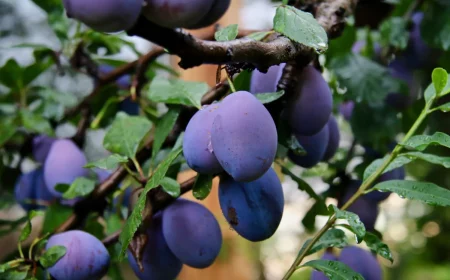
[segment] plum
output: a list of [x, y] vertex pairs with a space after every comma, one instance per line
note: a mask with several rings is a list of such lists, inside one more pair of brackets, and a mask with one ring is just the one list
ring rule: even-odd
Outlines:
[[148, 237], [148, 242], [144, 248], [142, 263], [144, 270], [141, 272], [134, 258], [130, 251], [128, 251], [128, 257], [130, 265], [137, 277], [141, 280], [170, 280], [175, 279], [182, 269], [182, 262], [172, 253], [167, 244], [162, 232], [162, 222], [161, 213], [159, 212], [153, 216], [150, 226], [147, 230]]
[[[393, 180], [403, 180], [405, 177], [405, 171], [404, 167], [399, 167], [383, 174], [378, 178], [374, 185], [381, 182]], [[370, 200], [378, 203], [383, 201], [387, 199], [390, 196], [391, 192], [381, 192], [375, 190], [365, 195], [366, 198], [370, 199]]]
[[209, 26], [216, 22], [225, 14], [229, 7], [231, 2], [231, 0], [215, 0], [211, 8], [208, 12], [199, 22], [194, 25], [190, 26], [186, 27], [190, 29], [194, 29], [203, 28]]
[[211, 142], [211, 132], [214, 119], [217, 115], [218, 109], [221, 104], [219, 103], [214, 103], [212, 104], [203, 106], [190, 120], [186, 128], [183, 140], [183, 153], [189, 167], [198, 172], [204, 174], [214, 174], [222, 172], [223, 169], [216, 157], [213, 150]]
[[[130, 88], [131, 84], [131, 76], [127, 74], [120, 77], [116, 80], [116, 85], [120, 88], [126, 90]], [[115, 68], [112, 66], [105, 64], [101, 64], [103, 65], [99, 65], [98, 70], [98, 74], [100, 77], [105, 76], [112, 72]]]
[[73, 230], [57, 234], [50, 237], [46, 246], [47, 250], [54, 246], [64, 246], [66, 249], [66, 254], [52, 266], [48, 268], [48, 272], [57, 280], [63, 279], [66, 280], [92, 280], [101, 279], [107, 272], [110, 262], [110, 257], [108, 252], [102, 242], [92, 235], [86, 232], [78, 230]]
[[213, 122], [211, 136], [211, 141], [214, 152], [219, 162], [225, 171], [233, 177], [235, 181], [246, 182], [255, 180], [262, 176], [270, 167], [276, 155], [278, 138], [275, 124], [269, 112], [259, 100], [249, 92], [243, 91], [238, 91], [226, 97], [221, 103]]
[[300, 135], [309, 136], [316, 134], [325, 126], [328, 121], [332, 111], [332, 96], [331, 91], [327, 83], [322, 76], [320, 72], [313, 67], [309, 65], [302, 71], [297, 88], [291, 99], [287, 108], [287, 117], [293, 132]]
[[330, 118], [327, 124], [329, 135], [328, 143], [326, 148], [325, 153], [322, 159], [322, 161], [327, 161], [332, 158], [335, 154], [339, 146], [340, 138], [339, 126], [334, 116], [330, 116]]
[[37, 135], [39, 136], [34, 137], [32, 141], [32, 153], [35, 160], [40, 163], [44, 163], [47, 156], [52, 145], [56, 139], [52, 137], [50, 137], [46, 135]]
[[132, 101], [130, 97], [128, 97], [119, 103], [119, 110], [125, 112], [129, 115], [139, 115], [139, 103], [136, 101]]
[[196, 0], [192, 1], [178, 0], [145, 0], [146, 4], [142, 10], [142, 14], [149, 20], [161, 26], [169, 28], [187, 28], [195, 25], [201, 22], [212, 8], [215, 0]]
[[325, 126], [316, 134], [311, 136], [307, 136], [295, 135], [297, 139], [300, 144], [304, 149], [306, 151], [306, 155], [297, 155], [290, 151], [288, 152], [288, 156], [291, 161], [300, 166], [306, 168], [310, 168], [314, 166], [321, 161], [325, 154], [328, 145], [329, 139], [329, 130], [327, 126]]
[[343, 116], [345, 120], [350, 121], [353, 111], [355, 104], [353, 101], [347, 101], [342, 103], [341, 103], [339, 107], [339, 111], [342, 116]]
[[284, 68], [286, 64], [282, 63], [283, 64], [271, 66], [268, 70], [267, 73], [263, 73], [255, 69], [252, 73], [250, 84], [250, 91], [252, 94], [267, 93], [276, 92], [278, 83], [282, 75]]
[[354, 246], [350, 246], [343, 248], [339, 257], [339, 261], [340, 261], [348, 266], [353, 270], [361, 274], [365, 280], [382, 280], [382, 269], [375, 256], [374, 256], [369, 252], [361, 248]]
[[[328, 280], [329, 278], [322, 272], [314, 270], [311, 275], [311, 276], [310, 280]], [[323, 260], [328, 260], [337, 261], [338, 259], [332, 252], [328, 252], [327, 250], [321, 258]]]
[[132, 27], [139, 17], [143, 4], [143, 0], [94, 0], [96, 1], [88, 0], [63, 0], [64, 7], [69, 18], [73, 18], [82, 22], [96, 31], [105, 32], [116, 32], [126, 30]]
[[16, 201], [21, 205], [24, 210], [28, 211], [42, 209], [45, 207], [43, 205], [39, 205], [40, 202], [49, 202], [55, 199], [54, 195], [51, 194], [46, 187], [44, 181], [42, 168], [39, 168], [28, 173], [22, 174], [18, 179], [14, 190]]
[[62, 198], [62, 193], [58, 192], [55, 188], [57, 184], [70, 184], [79, 177], [85, 177], [89, 176], [88, 169], [84, 168], [87, 163], [87, 159], [83, 153], [71, 140], [65, 139], [59, 139], [53, 143], [48, 155], [43, 166], [45, 183], [50, 193], [59, 198]]
[[279, 178], [274, 170], [271, 167], [263, 176], [256, 180], [251, 182], [238, 182], [226, 175], [221, 177], [219, 187], [219, 201], [222, 212], [230, 225], [239, 235], [248, 240], [255, 242], [264, 240], [269, 238], [274, 234], [278, 227], [283, 216], [284, 202], [283, 190]]
[[222, 236], [220, 227], [214, 215], [205, 207], [198, 203], [184, 199], [178, 199], [166, 208], [162, 214], [162, 231], [168, 246], [173, 253], [182, 263], [195, 268], [205, 268], [211, 265], [219, 254], [222, 244]]

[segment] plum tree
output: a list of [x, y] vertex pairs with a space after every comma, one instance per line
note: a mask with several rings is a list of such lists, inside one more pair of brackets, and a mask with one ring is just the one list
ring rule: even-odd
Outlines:
[[322, 161], [327, 161], [332, 158], [335, 154], [339, 146], [340, 138], [339, 126], [334, 116], [330, 116], [330, 118], [327, 124], [328, 129], [329, 133], [328, 142]]
[[211, 143], [211, 132], [214, 119], [217, 115], [218, 109], [221, 105], [220, 103], [214, 103], [214, 104], [203, 106], [190, 120], [186, 128], [183, 140], [183, 153], [189, 167], [198, 172], [204, 174], [215, 174], [223, 171], [223, 169], [216, 157]]
[[325, 126], [328, 121], [332, 111], [332, 95], [329, 86], [322, 76], [320, 72], [310, 65], [302, 71], [298, 86], [287, 107], [287, 117], [293, 132], [298, 135], [309, 136], [316, 134]]
[[88, 175], [88, 169], [83, 168], [87, 164], [87, 160], [84, 154], [71, 140], [65, 139], [59, 139], [53, 143], [43, 167], [44, 173], [44, 181], [49, 191], [55, 196], [61, 198], [63, 193], [58, 192], [55, 188], [57, 184], [70, 184], [77, 178], [82, 176], [87, 177]]
[[255, 242], [267, 239], [273, 235], [279, 226], [283, 214], [284, 204], [284, 197], [282, 187], [279, 178], [274, 170], [271, 167], [263, 176], [256, 180], [251, 182], [238, 182], [226, 175], [221, 177], [219, 187], [219, 201], [222, 212], [230, 225], [236, 232], [246, 239]]
[[103, 277], [107, 272], [110, 262], [110, 257], [108, 252], [102, 242], [92, 235], [86, 232], [78, 230], [73, 230], [62, 233], [55, 234], [50, 237], [46, 246], [47, 250], [54, 246], [63, 246], [67, 249], [65, 255], [52, 266], [48, 268], [48, 272], [56, 279], [73, 280], [97, 280]]
[[[322, 272], [314, 270], [311, 275], [311, 276], [310, 280], [328, 280], [329, 278]], [[326, 251], [321, 258], [323, 260], [327, 260], [338, 261], [338, 258], [331, 252]]]
[[37, 135], [39, 136], [34, 137], [32, 141], [32, 153], [35, 160], [40, 163], [44, 163], [47, 156], [52, 145], [56, 139], [52, 137], [50, 137], [46, 135]]
[[182, 269], [182, 263], [172, 252], [169, 248], [163, 235], [162, 228], [162, 224], [161, 211], [153, 216], [150, 226], [147, 229], [147, 233], [149, 237], [146, 245], [144, 248], [142, 259], [143, 271], [140, 271], [135, 259], [129, 250], [128, 253], [128, 257], [130, 265], [137, 277], [141, 280], [162, 280], [175, 279]]
[[314, 166], [321, 161], [325, 154], [329, 141], [329, 130], [327, 126], [324, 126], [317, 134], [310, 136], [295, 135], [300, 144], [304, 149], [306, 151], [306, 155], [298, 155], [291, 151], [288, 152], [288, 156], [291, 161], [300, 166], [305, 168], [309, 168]]
[[175, 0], [145, 0], [146, 4], [141, 13], [149, 20], [159, 25], [170, 28], [177, 28], [181, 27], [185, 28], [194, 27], [201, 22], [212, 8], [215, 0], [197, 0], [193, 1]]
[[212, 213], [205, 207], [198, 203], [184, 199], [179, 198], [165, 209], [162, 214], [162, 232], [169, 248], [179, 260], [185, 264], [197, 268], [205, 268], [211, 265], [219, 254], [222, 243], [222, 236], [219, 224]]
[[49, 202], [56, 198], [49, 192], [45, 185], [43, 176], [43, 172], [42, 168], [39, 168], [30, 172], [20, 175], [16, 183], [14, 192], [16, 200], [22, 207], [22, 208], [27, 211], [45, 208], [44, 206], [39, 204], [39, 202]]
[[215, 0], [211, 8], [207, 13], [199, 22], [192, 26], [187, 26], [187, 28], [192, 29], [194, 29], [203, 28], [211, 25], [217, 21], [225, 14], [229, 7], [231, 2], [231, 0]]
[[218, 109], [212, 125], [211, 142], [216, 156], [223, 169], [237, 181], [242, 181], [246, 182], [255, 180], [263, 175], [270, 167], [276, 155], [278, 137], [275, 124], [270, 114], [261, 102], [254, 96], [248, 92], [244, 91], [239, 91], [225, 97]]
[[382, 269], [375, 256], [374, 256], [369, 252], [361, 248], [354, 246], [348, 246], [343, 249], [339, 257], [339, 261], [343, 262], [345, 264], [355, 271], [361, 274], [365, 280], [382, 280]]
[[116, 32], [126, 30], [131, 27], [137, 20], [141, 12], [143, 1], [141, 0], [98, 0], [94, 1], [88, 0], [63, 0], [63, 3], [68, 16], [82, 22], [96, 31], [105, 32]]
[[282, 75], [284, 67], [285, 67], [285, 63], [282, 64], [269, 67], [267, 73], [263, 73], [256, 69], [252, 73], [250, 84], [250, 92], [253, 94], [277, 92], [277, 85]]

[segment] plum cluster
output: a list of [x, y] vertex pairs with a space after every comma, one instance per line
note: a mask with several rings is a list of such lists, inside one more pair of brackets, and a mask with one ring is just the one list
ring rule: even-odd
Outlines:
[[177, 0], [98, 0], [94, 1], [88, 0], [62, 0], [68, 17], [73, 18], [100, 32], [115, 32], [127, 30], [133, 26], [141, 14], [154, 23], [161, 26], [171, 28], [181, 28], [196, 29], [206, 27], [214, 23], [222, 17], [229, 8], [231, 0], [197, 0], [193, 1]]
[[222, 234], [218, 223], [214, 216], [207, 208], [200, 204], [186, 199], [178, 198], [175, 202], [163, 210], [155, 214], [147, 231], [149, 238], [144, 250], [142, 263], [143, 265], [143, 271], [140, 270], [133, 255], [128, 251], [129, 262], [138, 279], [166, 280], [169, 279], [175, 279], [180, 272], [183, 264], [196, 268], [205, 268], [211, 265], [219, 254], [222, 244]]

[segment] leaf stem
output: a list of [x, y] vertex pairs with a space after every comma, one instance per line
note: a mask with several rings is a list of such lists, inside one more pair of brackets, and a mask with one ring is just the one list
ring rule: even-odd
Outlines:
[[230, 89], [233, 93], [237, 91], [236, 90], [233, 83], [228, 74], [227, 73], [227, 78], [230, 88]]
[[138, 182], [141, 182], [141, 180], [134, 171], [131, 170], [125, 162], [123, 165], [122, 163], [122, 165], [129, 174], [131, 176]]
[[140, 165], [140, 164], [134, 156], [132, 159], [133, 164], [135, 165], [136, 169], [138, 172], [141, 178], [141, 182], [142, 181], [146, 180], [146, 176], [145, 176], [141, 166]]

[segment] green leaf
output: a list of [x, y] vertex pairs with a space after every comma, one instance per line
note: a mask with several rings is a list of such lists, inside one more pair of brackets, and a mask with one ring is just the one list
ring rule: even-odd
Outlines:
[[406, 49], [408, 43], [409, 37], [409, 33], [407, 29], [407, 22], [401, 17], [391, 17], [386, 20], [381, 24], [380, 29], [381, 41], [383, 45], [387, 47], [392, 46], [400, 50]]
[[318, 195], [315, 192], [308, 183], [307, 183], [302, 179], [294, 174], [286, 167], [280, 164], [279, 164], [281, 168], [282, 173], [289, 176], [298, 184], [298, 188], [301, 190], [306, 192], [309, 196], [313, 198], [317, 201], [322, 201], [323, 203], [323, 199]]
[[164, 142], [169, 134], [173, 128], [178, 118], [180, 111], [180, 107], [171, 107], [169, 110], [158, 122], [155, 129], [154, 140], [152, 150], [152, 158], [154, 159], [160, 150]]
[[28, 110], [24, 109], [20, 111], [21, 117], [22, 122], [24, 127], [31, 132], [42, 133], [50, 136], [54, 134], [53, 130], [48, 120], [47, 120], [43, 117], [42, 116]]
[[91, 193], [95, 188], [96, 182], [92, 180], [88, 179], [84, 177], [79, 177], [73, 182], [68, 190], [63, 194], [63, 198], [66, 199], [72, 199], [80, 197], [83, 197]]
[[12, 121], [5, 119], [0, 119], [1, 124], [0, 127], [0, 147], [4, 145], [8, 140], [12, 138], [16, 131], [16, 126]]
[[203, 174], [198, 174], [196, 178], [196, 180], [194, 184], [192, 193], [195, 198], [201, 200], [205, 199], [209, 194], [212, 188], [213, 179], [213, 175]]
[[316, 217], [319, 215], [330, 215], [329, 211], [324, 202], [322, 201], [316, 201], [305, 215], [303, 219], [302, 218], [302, 223], [307, 231], [312, 233], [315, 229], [315, 225]]
[[[342, 248], [348, 245], [348, 241], [344, 231], [343, 231], [339, 229], [328, 229], [330, 230], [326, 231], [307, 253], [306, 256], [313, 254], [323, 249], [331, 247]], [[302, 254], [308, 245], [311, 241], [311, 239], [308, 239], [303, 245], [299, 253], [300, 254]]]
[[236, 38], [238, 34], [238, 24], [231, 24], [226, 27], [221, 29], [216, 32], [215, 33], [214, 38], [215, 36], [216, 41], [230, 41], [236, 39]]
[[256, 32], [252, 33], [246, 37], [249, 38], [250, 38], [257, 41], [260, 41], [267, 37], [269, 35], [273, 33], [272, 31], [259, 31], [261, 32]]
[[404, 143], [405, 148], [413, 150], [424, 151], [428, 146], [433, 145], [439, 145], [445, 147], [450, 148], [450, 136], [444, 133], [440, 132], [437, 132], [432, 135], [419, 135], [413, 136]]
[[433, 84], [431, 84], [425, 89], [424, 96], [425, 101], [427, 104], [435, 99], [437, 95], [435, 87], [434, 88]]
[[357, 242], [360, 243], [363, 239], [366, 233], [366, 230], [364, 225], [361, 221], [358, 215], [349, 211], [341, 210], [334, 205], [330, 205], [329, 210], [335, 213], [337, 219], [344, 219], [348, 221], [350, 226], [357, 237]]
[[406, 153], [400, 155], [407, 158], [408, 158], [412, 160], [419, 159], [426, 161], [430, 163], [440, 165], [446, 168], [450, 168], [450, 157], [443, 157], [431, 154], [429, 154], [418, 152], [410, 152]]
[[134, 158], [141, 142], [145, 136], [150, 130], [151, 126], [151, 122], [146, 119], [147, 118], [136, 116], [129, 116], [125, 113], [119, 111], [111, 127], [107, 132], [104, 138], [103, 145], [106, 149], [113, 153], [119, 154], [130, 158]]
[[391, 180], [389, 181], [382, 182], [374, 186], [373, 190], [374, 189], [381, 191], [387, 191], [394, 192], [403, 198], [422, 201], [430, 205], [445, 206], [450, 206], [450, 190], [440, 187], [432, 183], [401, 180]]
[[50, 247], [39, 259], [39, 261], [44, 268], [48, 268], [52, 266], [58, 262], [66, 253], [66, 248], [63, 246], [58, 245], [56, 246]]
[[450, 102], [446, 103], [437, 107], [434, 109], [432, 110], [439, 110], [445, 113], [449, 112], [450, 110]]
[[120, 235], [119, 240], [121, 244], [121, 251], [119, 257], [121, 261], [124, 257], [129, 244], [142, 221], [142, 212], [145, 206], [147, 194], [150, 190], [155, 188], [159, 186], [161, 181], [165, 176], [172, 162], [180, 155], [182, 151], [181, 147], [171, 151], [171, 152], [165, 160], [161, 162], [151, 178], [148, 181], [144, 189], [140, 195], [138, 200], [131, 214], [127, 220]]
[[[397, 168], [405, 165], [410, 163], [413, 160], [409, 158], [401, 155], [395, 158], [384, 170], [381, 174], [391, 171]], [[384, 158], [375, 160], [366, 168], [364, 172], [363, 181], [366, 181], [383, 163], [389, 156], [390, 155], [386, 155]]]
[[431, 46], [446, 50], [450, 50], [450, 39], [448, 35], [450, 32], [450, 21], [448, 20], [448, 16], [450, 13], [450, 6], [441, 5], [435, 1], [431, 1], [428, 3], [426, 12], [424, 13], [424, 17], [421, 24], [420, 29], [421, 36], [425, 42]]
[[107, 170], [115, 169], [120, 163], [124, 163], [128, 162], [128, 157], [119, 155], [117, 154], [112, 154], [107, 157], [93, 162], [88, 163], [83, 167], [88, 168], [93, 168], [95, 167]]
[[286, 36], [294, 41], [315, 49], [318, 53], [322, 53], [326, 51], [328, 47], [328, 36], [323, 28], [310, 13], [304, 12], [291, 6], [279, 6], [276, 11], [276, 14], [273, 21], [273, 26], [274, 30]]
[[274, 101], [280, 98], [285, 94], [284, 90], [281, 90], [281, 91], [270, 93], [260, 93], [255, 95], [255, 96], [262, 104], [266, 104]]
[[22, 242], [26, 240], [30, 235], [32, 230], [32, 226], [31, 221], [34, 217], [43, 215], [45, 213], [42, 211], [31, 210], [28, 215], [28, 219], [26, 224], [24, 228], [23, 228], [19, 237], [19, 242]]
[[349, 267], [341, 262], [328, 260], [312, 260], [301, 266], [304, 267], [311, 267], [315, 269], [324, 273], [328, 277], [333, 280], [364, 280], [364, 278], [358, 273], [354, 271]]
[[368, 232], [367, 232], [364, 238], [364, 240], [369, 249], [375, 252], [382, 257], [392, 262], [393, 264], [393, 259], [392, 254], [388, 246], [379, 239], [375, 234]]
[[161, 185], [165, 192], [166, 192], [173, 197], [176, 198], [180, 196], [180, 184], [175, 180], [169, 177], [164, 177], [160, 182]]
[[53, 232], [53, 231], [70, 217], [74, 210], [70, 207], [61, 205], [62, 204], [54, 203], [49, 206], [46, 211], [42, 232], [45, 233]]
[[0, 273], [0, 279], [5, 280], [23, 280], [27, 278], [28, 272], [28, 271], [10, 270], [7, 271], [3, 273]]
[[1, 68], [0, 66], [0, 83], [14, 91], [19, 92], [23, 89], [24, 86], [22, 78], [23, 70], [21, 66], [13, 59], [9, 59]]
[[448, 80], [448, 75], [446, 70], [442, 68], [435, 68], [432, 73], [432, 82], [434, 86], [434, 87], [438, 97], [439, 96], [441, 95], [443, 90], [447, 84]]
[[156, 102], [161, 102], [169, 104], [177, 104], [197, 107], [199, 110], [201, 107], [201, 99], [204, 94], [208, 91], [208, 86], [206, 83], [202, 82], [185, 81], [177, 79], [168, 79], [157, 76], [152, 81], [147, 92], [146, 97], [150, 100]]
[[58, 11], [62, 11], [63, 8], [62, 3], [61, 1], [57, 0], [33, 0], [33, 2], [41, 8], [48, 13], [50, 13]]

